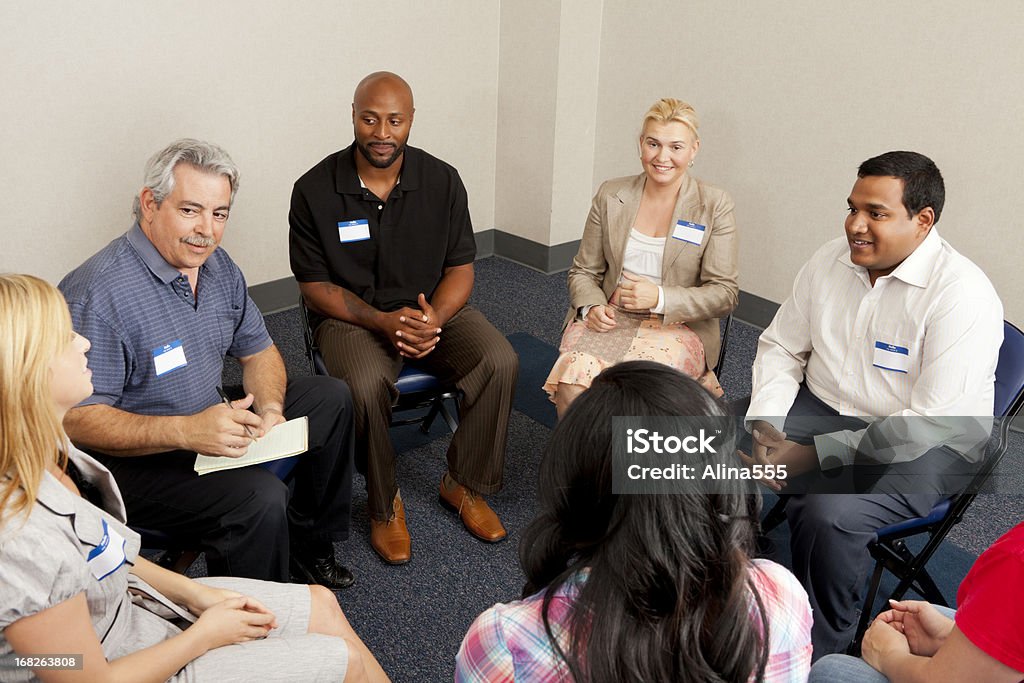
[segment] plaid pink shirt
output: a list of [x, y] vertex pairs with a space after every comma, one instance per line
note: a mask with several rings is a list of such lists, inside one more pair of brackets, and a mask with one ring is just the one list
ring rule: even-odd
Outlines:
[[[541, 614], [542, 592], [523, 600], [496, 605], [482, 613], [473, 623], [463, 641], [456, 659], [455, 682], [460, 683], [474, 681], [500, 682], [523, 681], [542, 683], [568, 680], [568, 668], [556, 656], [544, 628]], [[806, 593], [794, 576], [782, 566], [766, 560], [753, 560], [753, 580], [764, 604], [769, 625], [769, 657], [764, 680], [768, 683], [806, 683], [810, 668], [812, 649], [810, 637], [812, 617]], [[554, 635], [564, 647], [568, 639], [563, 627], [573, 600], [578, 592], [578, 584], [569, 581], [553, 600], [548, 613]]]

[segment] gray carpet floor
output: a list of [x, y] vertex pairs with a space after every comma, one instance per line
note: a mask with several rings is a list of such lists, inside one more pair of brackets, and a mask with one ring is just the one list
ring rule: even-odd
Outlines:
[[[510, 428], [505, 490], [488, 498], [509, 529], [509, 539], [491, 546], [468, 536], [455, 515], [438, 506], [437, 487], [445, 469], [444, 455], [451, 436], [439, 419], [427, 437], [416, 434], [414, 426], [394, 429], [394, 439], [405, 446], [398, 459], [397, 471], [413, 541], [413, 560], [405, 566], [391, 567], [381, 562], [369, 547], [364, 482], [357, 474], [353, 494], [353, 536], [336, 547], [339, 559], [354, 570], [358, 582], [337, 596], [353, 625], [395, 681], [440, 681], [452, 679], [454, 657], [465, 631], [478, 613], [496, 602], [518, 598], [524, 582], [516, 561], [519, 535], [534, 513], [537, 467], [550, 430], [545, 425], [514, 410]], [[471, 301], [506, 335], [522, 332], [557, 348], [562, 318], [568, 305], [565, 273], [545, 275], [514, 263], [493, 257], [476, 262], [476, 284]], [[1024, 516], [1024, 479], [1021, 455], [1024, 451], [1024, 436], [1016, 433], [999, 480], [1001, 495], [980, 496], [948, 541], [975, 556]], [[720, 379], [730, 399], [749, 395], [751, 366], [760, 329], [736, 320], [728, 338], [728, 352]], [[267, 316], [268, 327], [285, 358], [290, 373], [301, 375], [309, 373], [296, 309]], [[955, 595], [955, 585], [942, 587], [948, 595]], [[202, 573], [202, 563], [192, 569]]]

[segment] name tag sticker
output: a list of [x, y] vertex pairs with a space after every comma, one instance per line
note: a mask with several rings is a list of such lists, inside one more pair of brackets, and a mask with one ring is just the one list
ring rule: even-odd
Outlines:
[[153, 354], [155, 371], [157, 376], [161, 376], [178, 368], [185, 366], [187, 363], [181, 340], [177, 340], [169, 344], [159, 347], [153, 350]]
[[706, 226], [681, 220], [679, 220], [673, 231], [672, 237], [697, 246], [701, 245], [705, 235]]
[[364, 241], [370, 239], [369, 227], [367, 219], [359, 219], [361, 220], [343, 221], [338, 222], [339, 240], [342, 243]]
[[873, 362], [873, 366], [883, 369], [903, 373], [908, 373], [910, 366], [910, 362], [909, 349], [907, 348], [879, 341], [876, 341], [874, 351]]
[[116, 530], [109, 527], [106, 521], [102, 519], [103, 537], [99, 544], [88, 553], [87, 563], [93, 576], [98, 580], [103, 580], [127, 561], [124, 549], [126, 541]]

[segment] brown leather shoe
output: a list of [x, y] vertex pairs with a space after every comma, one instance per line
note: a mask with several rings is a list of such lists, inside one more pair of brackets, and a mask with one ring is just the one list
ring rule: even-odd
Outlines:
[[406, 524], [403, 504], [399, 493], [395, 497], [393, 504], [393, 511], [389, 520], [385, 521], [370, 520], [371, 527], [370, 538], [371, 546], [386, 563], [394, 565], [407, 563], [411, 557], [411, 540]]
[[464, 525], [469, 532], [481, 540], [488, 542], [496, 542], [504, 539], [507, 533], [500, 520], [496, 514], [479, 495], [452, 479], [449, 474], [441, 480], [439, 499], [442, 505], [458, 513]]

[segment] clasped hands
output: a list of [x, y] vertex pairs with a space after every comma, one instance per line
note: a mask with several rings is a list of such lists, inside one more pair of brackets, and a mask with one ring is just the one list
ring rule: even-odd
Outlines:
[[[638, 275], [623, 271], [619, 285], [613, 293], [609, 301], [627, 310], [634, 311], [648, 310], [657, 306], [659, 298], [659, 288], [651, 281]], [[597, 332], [608, 332], [616, 326], [615, 311], [611, 306], [601, 305], [596, 305], [589, 310], [585, 318], [585, 322], [589, 330]]]
[[211, 649], [225, 645], [265, 638], [270, 630], [278, 627], [275, 615], [261, 603], [255, 599], [236, 592], [192, 582], [192, 590], [185, 605], [190, 612], [200, 618], [191, 628], [205, 632], [203, 642]]
[[266, 406], [259, 415], [249, 410], [254, 400], [253, 394], [249, 393], [242, 399], [231, 402], [231, 408], [222, 403], [217, 403], [202, 411], [187, 418], [184, 427], [186, 431], [182, 440], [188, 449], [207, 455], [236, 458], [244, 456], [254, 439], [262, 437], [278, 424], [285, 422], [281, 408], [277, 406]]
[[909, 654], [926, 657], [932, 657], [951, 633], [955, 622], [942, 614], [930, 603], [923, 601], [890, 601], [890, 609], [879, 614], [865, 633], [862, 643], [862, 658], [876, 670], [882, 671], [884, 661], [888, 656]]
[[757, 465], [756, 470], [776, 472], [783, 472], [784, 476], [760, 477], [760, 481], [777, 493], [786, 485], [784, 479], [810, 471], [816, 466], [817, 456], [814, 446], [800, 444], [788, 439], [785, 433], [779, 431], [767, 421], [757, 420], [752, 423], [752, 453], [748, 454], [738, 449], [737, 454], [745, 466], [752, 469]]
[[439, 317], [435, 310], [426, 299], [424, 293], [419, 293], [418, 298], [419, 310], [406, 307], [387, 313], [381, 313], [378, 318], [377, 329], [396, 349], [403, 358], [420, 359], [432, 352], [440, 340], [441, 327], [438, 325]]

